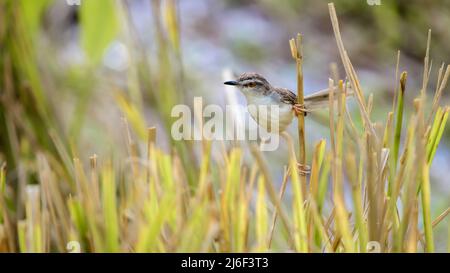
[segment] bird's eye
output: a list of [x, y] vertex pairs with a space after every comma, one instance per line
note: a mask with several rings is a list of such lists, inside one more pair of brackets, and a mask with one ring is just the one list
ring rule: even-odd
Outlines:
[[252, 88], [256, 86], [256, 83], [254, 82], [252, 82], [248, 84], [249, 85], [247, 86]]

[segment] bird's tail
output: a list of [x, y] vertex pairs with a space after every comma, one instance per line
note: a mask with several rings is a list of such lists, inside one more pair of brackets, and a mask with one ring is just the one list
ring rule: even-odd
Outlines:
[[[312, 111], [325, 108], [329, 106], [329, 101], [330, 91], [328, 87], [327, 89], [321, 90], [309, 95], [305, 96], [304, 99], [306, 108], [310, 111]], [[353, 96], [354, 92], [353, 91], [349, 85], [348, 84], [346, 88], [345, 87], [346, 97]], [[337, 101], [337, 95], [339, 91], [337, 87], [335, 87], [334, 89], [333, 87], [334, 93], [334, 100]]]

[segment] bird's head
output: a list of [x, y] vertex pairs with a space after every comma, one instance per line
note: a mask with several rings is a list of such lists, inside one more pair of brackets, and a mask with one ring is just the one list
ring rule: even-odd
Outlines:
[[264, 77], [259, 74], [255, 73], [242, 73], [236, 80], [223, 82], [224, 84], [238, 87], [245, 95], [265, 95], [270, 93], [271, 87], [268, 81]]

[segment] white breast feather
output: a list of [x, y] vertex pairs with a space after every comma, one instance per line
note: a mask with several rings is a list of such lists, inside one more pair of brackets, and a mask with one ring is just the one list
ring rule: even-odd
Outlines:
[[[273, 96], [254, 96], [246, 94], [248, 105], [253, 105], [257, 107], [248, 107], [249, 111], [252, 118], [261, 126], [270, 132], [281, 132], [285, 130], [290, 124], [294, 116], [291, 105], [279, 102], [278, 94], [274, 94]], [[267, 106], [266, 110], [270, 112], [267, 116], [264, 112], [259, 113], [260, 109], [258, 107], [263, 105]], [[270, 106], [278, 104], [279, 109], [278, 113], [275, 111], [270, 111]], [[271, 123], [273, 119], [273, 123], [274, 122], [278, 121], [278, 127], [271, 128]]]

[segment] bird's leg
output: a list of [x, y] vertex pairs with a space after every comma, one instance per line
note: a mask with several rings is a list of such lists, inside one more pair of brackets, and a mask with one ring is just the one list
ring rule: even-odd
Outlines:
[[299, 104], [297, 103], [293, 105], [293, 108], [292, 106], [294, 112], [296, 116], [298, 116], [302, 114], [306, 116], [306, 115], [311, 111], [307, 109], [304, 104]]
[[299, 171], [299, 174], [303, 176], [307, 176], [305, 175], [310, 174], [310, 170], [311, 170], [310, 166], [301, 164], [302, 163], [297, 163], [297, 167]]

